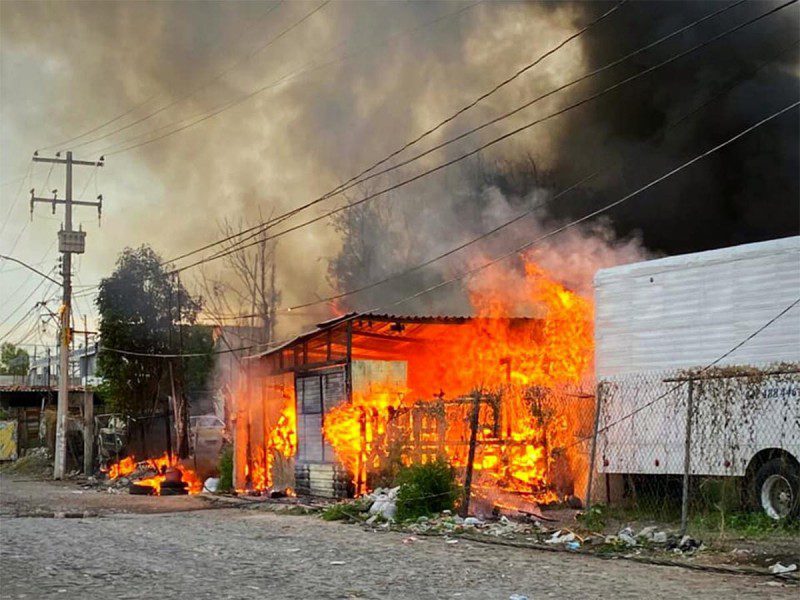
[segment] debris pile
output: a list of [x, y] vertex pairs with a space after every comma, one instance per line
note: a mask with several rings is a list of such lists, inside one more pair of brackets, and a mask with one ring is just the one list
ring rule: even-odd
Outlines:
[[53, 474], [53, 464], [51, 455], [46, 447], [31, 448], [21, 457], [7, 465], [4, 465], [2, 469], [4, 473], [20, 475], [36, 478], [50, 478]]
[[108, 479], [90, 478], [89, 483], [96, 484], [105, 487], [109, 493], [122, 493], [126, 492], [135, 495], [182, 495], [199, 493], [202, 489], [203, 483], [192, 470], [186, 467], [174, 456], [165, 454], [161, 457], [136, 462], [133, 457], [127, 457], [113, 464], [106, 470], [102, 472]]
[[654, 526], [649, 526], [643, 528], [637, 535], [631, 527], [622, 528], [617, 534], [605, 536], [604, 543], [609, 546], [620, 548], [640, 548], [647, 547], [662, 548], [677, 554], [691, 555], [703, 548], [703, 543], [687, 535], [681, 537], [660, 530]]

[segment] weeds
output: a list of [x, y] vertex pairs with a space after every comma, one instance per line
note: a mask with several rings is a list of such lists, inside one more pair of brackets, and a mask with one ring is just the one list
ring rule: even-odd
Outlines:
[[602, 531], [606, 524], [605, 506], [600, 505], [594, 505], [584, 512], [577, 515], [577, 519], [588, 531]]
[[698, 530], [717, 531], [721, 534], [727, 532], [750, 537], [759, 537], [774, 534], [784, 534], [795, 535], [800, 534], [800, 521], [794, 520], [774, 520], [762, 512], [737, 512], [733, 513], [709, 512], [696, 515], [691, 521], [691, 527]]
[[366, 508], [363, 502], [359, 501], [353, 502], [342, 502], [328, 506], [322, 511], [321, 516], [323, 520], [327, 521], [350, 520], [360, 520], [362, 514]]
[[397, 480], [400, 486], [397, 498], [397, 519], [401, 521], [426, 516], [446, 510], [452, 510], [461, 493], [461, 488], [456, 482], [454, 469], [445, 459], [441, 457], [434, 461], [423, 464], [412, 465], [403, 469], [399, 472]]

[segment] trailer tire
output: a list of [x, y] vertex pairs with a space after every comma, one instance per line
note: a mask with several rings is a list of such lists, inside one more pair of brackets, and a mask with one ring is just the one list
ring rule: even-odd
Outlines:
[[793, 462], [777, 456], [761, 465], [756, 472], [753, 481], [752, 494], [759, 507], [770, 517], [776, 520], [800, 517], [800, 468]]

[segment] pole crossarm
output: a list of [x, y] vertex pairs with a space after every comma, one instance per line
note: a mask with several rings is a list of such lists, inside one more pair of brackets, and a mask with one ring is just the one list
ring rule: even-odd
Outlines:
[[[31, 198], [32, 203], [37, 202], [47, 203], [54, 204], [65, 204], [68, 202], [64, 199], [54, 198], [47, 198], [37, 197], [32, 195]], [[80, 201], [72, 200], [71, 204], [75, 205], [88, 206], [100, 208], [102, 207], [102, 203], [98, 201], [99, 202], [89, 201]]]
[[[57, 158], [41, 157], [34, 155], [32, 159], [35, 162], [62, 164], [67, 164], [68, 160], [67, 159]], [[100, 160], [96, 161], [70, 160], [71, 164], [75, 165], [103, 167], [104, 166], [104, 162], [102, 158]]]

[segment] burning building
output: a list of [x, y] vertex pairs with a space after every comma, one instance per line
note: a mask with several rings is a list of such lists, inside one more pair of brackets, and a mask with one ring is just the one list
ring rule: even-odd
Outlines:
[[[306, 493], [331, 497], [354, 496], [387, 482], [400, 465], [443, 456], [464, 472], [472, 455], [473, 494], [495, 504], [551, 501], [582, 492], [587, 470], [583, 440], [591, 431], [594, 402], [590, 377], [593, 357], [592, 303], [564, 287], [531, 262], [513, 290], [502, 293], [474, 292], [475, 317], [403, 316], [384, 314], [347, 314], [319, 324], [313, 329], [253, 359], [234, 408], [235, 453], [234, 484], [240, 491], [290, 487]], [[535, 316], [522, 318], [509, 316], [519, 305], [523, 297]]]

